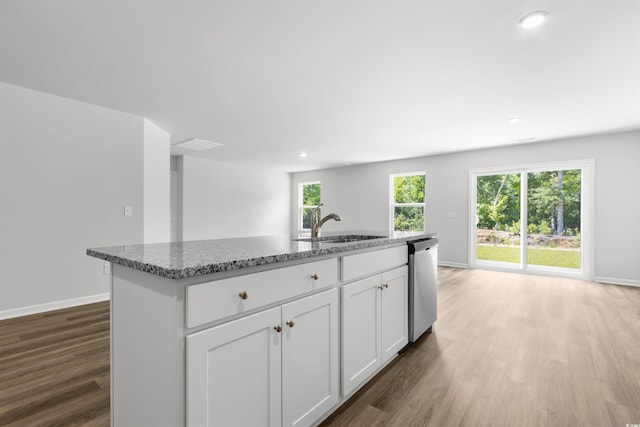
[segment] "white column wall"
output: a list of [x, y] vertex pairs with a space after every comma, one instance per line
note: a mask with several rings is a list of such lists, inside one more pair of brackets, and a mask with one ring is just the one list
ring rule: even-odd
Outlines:
[[170, 134], [165, 131], [149, 120], [144, 118], [144, 175], [143, 179], [144, 185], [144, 210], [143, 214], [144, 230], [144, 243], [170, 242]]

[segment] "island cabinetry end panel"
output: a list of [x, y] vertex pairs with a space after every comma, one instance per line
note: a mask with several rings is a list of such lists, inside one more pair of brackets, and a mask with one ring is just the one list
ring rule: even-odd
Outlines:
[[128, 426], [184, 426], [184, 288], [176, 285], [175, 280], [165, 279], [115, 264], [112, 270], [111, 305], [111, 425], [115, 427]]

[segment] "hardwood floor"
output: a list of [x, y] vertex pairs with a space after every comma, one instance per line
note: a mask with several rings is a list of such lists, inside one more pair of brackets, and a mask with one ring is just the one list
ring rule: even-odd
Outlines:
[[425, 335], [326, 421], [321, 426], [528, 426], [564, 426], [623, 427], [629, 424], [640, 424], [640, 288], [609, 285], [573, 280], [474, 270], [439, 268], [439, 315], [434, 334]]
[[0, 321], [0, 426], [70, 426], [74, 425], [109, 426], [110, 397], [109, 382], [109, 302], [102, 302], [39, 314]]
[[[474, 270], [439, 268], [439, 316], [434, 334], [425, 335], [324, 422], [321, 426], [475, 426], [543, 426], [624, 427], [628, 424], [640, 424], [640, 289], [572, 280]], [[109, 425], [109, 304], [105, 302], [14, 319], [0, 321], [0, 426]]]

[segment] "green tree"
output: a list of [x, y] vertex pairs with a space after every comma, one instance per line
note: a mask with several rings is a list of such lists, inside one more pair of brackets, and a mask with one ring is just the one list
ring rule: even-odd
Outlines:
[[564, 223], [565, 227], [563, 231], [572, 230], [576, 232], [579, 232], [581, 228], [580, 218], [581, 214], [581, 186], [582, 188], [581, 172], [580, 168], [575, 170], [565, 170], [564, 172], [562, 190], [562, 198], [564, 206]]
[[[581, 181], [581, 169], [571, 170], [531, 172], [527, 174], [527, 206], [528, 216], [527, 220], [529, 233], [567, 233], [576, 234], [580, 232]], [[496, 175], [479, 176], [477, 180], [477, 204], [478, 228], [512, 231], [516, 229], [520, 216], [520, 174]]]
[[303, 206], [318, 206], [321, 202], [320, 203], [321, 197], [320, 199], [321, 193], [321, 186], [319, 182], [314, 184], [307, 184], [303, 185]]
[[560, 195], [557, 184], [557, 176], [556, 171], [545, 171], [541, 172], [533, 172], [528, 174], [528, 215], [527, 222], [534, 225], [534, 228], [542, 232], [548, 230], [554, 231], [557, 219], [556, 215], [557, 207], [560, 202]]
[[549, 230], [555, 234], [563, 234], [570, 230], [579, 232], [580, 226], [581, 170], [574, 170], [548, 171], [528, 173], [528, 223], [541, 232]]
[[425, 199], [425, 175], [412, 175], [408, 176], [399, 176], [394, 178], [394, 185], [395, 203], [424, 203]]
[[[394, 177], [394, 201], [397, 204], [412, 203], [425, 203], [425, 175], [408, 175]], [[423, 207], [419, 206], [394, 206], [394, 230], [399, 231], [424, 231], [424, 214]]]
[[520, 174], [505, 174], [501, 175], [493, 175], [479, 176], [477, 180], [477, 212], [478, 228], [502, 230], [512, 229], [514, 223], [518, 222], [520, 218]]
[[311, 229], [311, 217], [314, 207], [320, 205], [321, 201], [321, 183], [314, 183], [312, 184], [304, 184], [302, 190], [302, 206], [313, 206], [311, 207], [302, 207], [302, 229]]

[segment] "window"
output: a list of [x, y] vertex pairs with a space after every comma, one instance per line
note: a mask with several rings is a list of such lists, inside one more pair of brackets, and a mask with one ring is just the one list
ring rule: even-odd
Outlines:
[[299, 231], [310, 231], [311, 227], [311, 215], [314, 209], [315, 209], [321, 204], [321, 183], [317, 182], [299, 183], [299, 194], [298, 198], [299, 202]]
[[423, 232], [425, 229], [425, 172], [419, 172], [415, 173], [390, 175], [390, 230], [393, 232]]
[[517, 270], [539, 274], [547, 274], [591, 278], [592, 262], [591, 236], [593, 161], [582, 160], [544, 164], [528, 165], [498, 170], [478, 170], [470, 172], [472, 193], [470, 218], [473, 222], [470, 226], [470, 266], [477, 267]]

